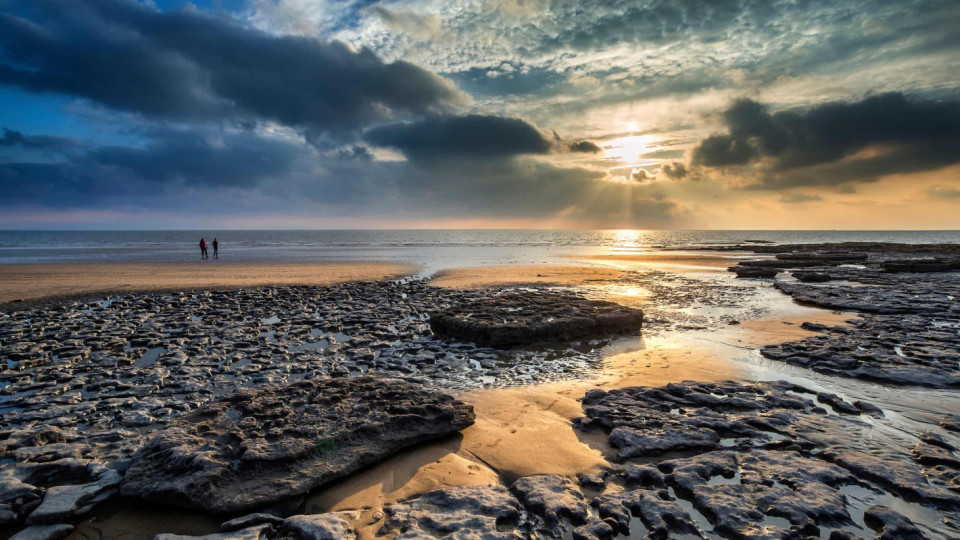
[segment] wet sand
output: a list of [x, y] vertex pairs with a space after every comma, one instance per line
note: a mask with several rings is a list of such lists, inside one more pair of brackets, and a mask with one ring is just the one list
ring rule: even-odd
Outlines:
[[717, 345], [669, 338], [638, 339], [617, 343], [605, 348], [602, 372], [595, 379], [517, 387], [475, 390], [458, 397], [475, 407], [476, 423], [461, 432], [462, 437], [402, 453], [313, 496], [308, 503], [309, 511], [364, 510], [357, 524], [364, 538], [372, 538], [375, 531], [363, 528], [363, 521], [383, 505], [409, 498], [434, 489], [459, 485], [510, 483], [521, 477], [536, 474], [558, 474], [575, 477], [579, 474], [620, 467], [611, 459], [616, 453], [602, 434], [581, 432], [572, 428], [572, 420], [583, 415], [580, 400], [586, 391], [596, 388], [611, 389], [635, 386], [657, 386], [689, 380], [703, 381], [748, 380], [751, 375], [729, 359], [729, 346], [750, 348], [815, 335], [799, 326], [804, 321], [835, 325], [843, 324], [852, 315], [811, 309], [809, 315], [750, 321], [723, 332]]
[[725, 271], [728, 267], [736, 265], [743, 258], [759, 258], [756, 254], [744, 252], [705, 252], [699, 253], [651, 251], [638, 251], [630, 250], [608, 254], [585, 256], [576, 256], [577, 259], [600, 264], [614, 265], [629, 268], [645, 267], [649, 269], [667, 270], [680, 272], [701, 271]]
[[604, 284], [617, 282], [623, 274], [623, 270], [615, 268], [584, 265], [567, 265], [546, 264], [542, 265], [502, 265], [460, 268], [441, 271], [430, 281], [430, 285], [449, 288], [477, 288], [497, 286], [535, 284], [541, 285], [574, 286], [589, 284]]
[[429, 282], [434, 286], [452, 288], [477, 288], [494, 286], [544, 284], [562, 286], [598, 285], [616, 283], [625, 272], [637, 270], [666, 270], [674, 272], [714, 272], [725, 271], [743, 258], [757, 255], [738, 252], [721, 253], [707, 252], [701, 253], [643, 252], [629, 251], [629, 252], [598, 255], [571, 255], [566, 258], [582, 262], [567, 264], [520, 265], [498, 265], [458, 268], [441, 271]]
[[384, 262], [275, 263], [230, 263], [213, 260], [180, 263], [52, 264], [0, 265], [0, 303], [22, 300], [27, 301], [57, 297], [72, 297], [101, 293], [105, 294], [128, 293], [136, 291], [179, 291], [208, 288], [234, 288], [273, 285], [328, 285], [341, 282], [386, 279], [412, 274], [417, 270], [415, 266]]

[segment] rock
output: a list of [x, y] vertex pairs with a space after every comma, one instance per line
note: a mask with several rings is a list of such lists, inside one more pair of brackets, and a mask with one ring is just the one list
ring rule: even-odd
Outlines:
[[339, 513], [327, 513], [329, 514], [306, 515], [291, 516], [284, 521], [283, 528], [298, 534], [301, 540], [343, 540], [352, 539], [356, 537], [350, 522], [346, 520], [344, 515]]
[[947, 415], [940, 420], [939, 424], [943, 429], [954, 432], [960, 433], [960, 415]]
[[155, 536], [153, 540], [263, 540], [273, 533], [273, 527], [269, 524], [261, 524], [255, 526], [239, 530], [232, 531], [200, 536], [192, 536], [172, 534], [160, 534]]
[[455, 432], [473, 424], [473, 408], [447, 395], [398, 380], [362, 377], [299, 382], [285, 387], [241, 391], [176, 420], [137, 452], [120, 488], [123, 495], [226, 514], [257, 508], [306, 492], [373, 463], [405, 447]]
[[907, 272], [911, 273], [940, 272], [951, 272], [960, 270], [960, 260], [944, 259], [900, 259], [896, 260], [884, 261], [880, 263], [880, 267], [886, 272]]
[[818, 328], [820, 334], [802, 340], [763, 347], [760, 352], [766, 357], [830, 375], [864, 379], [885, 384], [939, 388], [960, 388], [960, 374], [957, 370], [956, 351], [960, 346], [960, 334], [953, 330], [959, 309], [955, 300], [960, 294], [960, 273], [946, 273], [904, 274], [878, 271], [875, 266], [869, 265], [865, 268], [832, 268], [829, 275], [839, 283], [814, 286], [796, 282], [778, 281], [774, 286], [798, 302], [826, 308], [859, 311], [863, 315], [849, 326]]
[[9, 538], [9, 540], [58, 540], [67, 536], [73, 532], [74, 528], [72, 525], [64, 524], [54, 524], [52, 525], [37, 525], [29, 526]]
[[652, 538], [665, 538], [671, 535], [681, 535], [688, 534], [700, 536], [702, 533], [685, 510], [675, 500], [670, 500], [666, 491], [660, 492], [651, 490], [642, 489], [616, 494], [604, 495], [593, 501], [602, 519], [613, 518], [622, 534], [637, 534], [630, 530], [630, 515], [637, 515], [649, 531]]
[[864, 519], [867, 525], [879, 531], [877, 538], [879, 540], [922, 540], [926, 538], [910, 519], [894, 511], [887, 507], [878, 505], [869, 507], [865, 512]]
[[266, 523], [274, 526], [278, 526], [284, 523], [284, 519], [271, 514], [261, 513], [256, 513], [232, 519], [221, 524], [221, 531], [228, 532], [247, 528], [252, 526]]
[[739, 439], [745, 444], [760, 446], [770, 444], [773, 437], [783, 440], [785, 435], [797, 435], [807, 420], [814, 424], [821, 422], [824, 412], [813, 403], [788, 392], [810, 392], [800, 387], [784, 382], [744, 384], [735, 382], [705, 383], [686, 382], [658, 388], [637, 387], [608, 391], [596, 390], [587, 393], [583, 399], [585, 416], [576, 425], [583, 430], [597, 428], [607, 431], [610, 444], [619, 449], [618, 458], [624, 460], [644, 456], [653, 456], [675, 451], [696, 451], [717, 449], [726, 438], [730, 443]]
[[845, 402], [838, 396], [835, 394], [822, 392], [817, 394], [817, 399], [819, 402], [828, 404], [835, 410], [841, 413], [857, 415], [861, 414], [860, 409], [851, 404]]
[[864, 253], [850, 252], [813, 252], [808, 251], [804, 252], [780, 253], [775, 255], [778, 260], [793, 261], [827, 261], [837, 263], [847, 263], [862, 262], [868, 260], [868, 255]]
[[916, 444], [912, 450], [912, 454], [918, 463], [929, 466], [942, 465], [958, 471], [960, 471], [960, 458], [956, 457], [952, 451], [943, 447], [921, 442]]
[[729, 271], [736, 273], [738, 278], [752, 278], [771, 279], [775, 277], [781, 270], [777, 268], [771, 268], [755, 266], [736, 266], [729, 268]]
[[500, 531], [498, 525], [508, 526], [520, 523], [520, 505], [507, 489], [498, 485], [487, 486], [467, 486], [431, 491], [418, 498], [385, 508], [386, 520], [377, 535], [398, 534], [404, 538], [439, 537], [461, 540], [515, 540], [514, 532]]
[[11, 504], [0, 504], [0, 527], [5, 527], [17, 523], [19, 519], [18, 515]]
[[104, 469], [95, 482], [79, 485], [64, 485], [51, 487], [46, 490], [42, 503], [36, 509], [31, 512], [26, 521], [28, 525], [63, 522], [73, 520], [83, 516], [91, 511], [117, 493], [122, 477], [115, 471], [111, 469]]
[[796, 271], [791, 274], [798, 280], [805, 283], [818, 283], [827, 282], [835, 279], [829, 274], [821, 272], [803, 271]]
[[515, 493], [522, 504], [531, 512], [543, 518], [548, 527], [554, 528], [566, 518], [575, 525], [584, 524], [589, 516], [589, 507], [582, 494], [570, 479], [557, 475], [538, 475], [521, 478], [511, 486], [511, 490]]
[[854, 406], [863, 413], [871, 416], [878, 417], [885, 417], [883, 410], [879, 407], [870, 403], [858, 400], [853, 402]]
[[850, 471], [860, 478], [873, 481], [884, 487], [912, 496], [943, 508], [960, 508], [960, 496], [928, 482], [926, 477], [916, 466], [909, 462], [882, 455], [874, 455], [843, 447], [828, 447], [820, 454], [825, 458]]
[[491, 347], [508, 347], [541, 342], [568, 341], [579, 337], [615, 334], [640, 330], [643, 320], [643, 314], [641, 310], [606, 301], [588, 300], [573, 294], [542, 291], [534, 293], [512, 292], [475, 302], [464, 303], [449, 309], [432, 314], [429, 320], [430, 328], [436, 334]]
[[957, 447], [949, 442], [945, 436], [931, 431], [926, 431], [919, 434], [918, 438], [925, 443], [932, 445], [938, 446], [946, 450], [953, 451], [957, 450]]
[[574, 529], [572, 535], [574, 540], [606, 540], [614, 537], [614, 530], [612, 526], [605, 522], [591, 516], [586, 523]]
[[618, 449], [618, 459], [623, 460], [643, 456], [655, 456], [671, 451], [699, 450], [717, 448], [720, 438], [716, 431], [707, 428], [673, 429], [669, 428], [646, 430], [638, 430], [628, 427], [617, 427], [610, 432], [609, 441], [612, 446]]
[[605, 472], [600, 472], [596, 473], [583, 473], [578, 476], [579, 485], [583, 488], [596, 490], [597, 491], [602, 491], [606, 486], [606, 481], [608, 474]]

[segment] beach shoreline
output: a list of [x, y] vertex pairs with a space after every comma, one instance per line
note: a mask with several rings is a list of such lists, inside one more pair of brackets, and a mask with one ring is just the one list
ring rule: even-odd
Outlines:
[[262, 286], [303, 285], [331, 285], [336, 283], [400, 278], [410, 276], [418, 270], [417, 265], [378, 261], [364, 262], [347, 261], [304, 263], [281, 262], [259, 263], [208, 261], [192, 261], [175, 263], [57, 263], [0, 265], [0, 307], [12, 308], [62, 303], [66, 301], [90, 301], [111, 295], [153, 292], [187, 292], [216, 289], [223, 290]]

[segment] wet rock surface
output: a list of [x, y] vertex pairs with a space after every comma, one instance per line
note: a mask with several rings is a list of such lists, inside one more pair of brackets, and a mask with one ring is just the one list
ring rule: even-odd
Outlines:
[[[292, 516], [276, 528], [299, 538], [357, 538], [357, 524], [372, 527], [377, 537], [470, 539], [567, 538], [598, 540], [617, 538], [883, 538], [954, 538], [960, 531], [960, 489], [925, 476], [926, 471], [903, 454], [865, 453], [834, 444], [845, 432], [852, 441], [861, 438], [873, 428], [839, 398], [818, 402], [817, 393], [787, 382], [743, 383], [675, 383], [662, 387], [590, 392], [584, 399], [584, 418], [577, 423], [580, 430], [601, 429], [611, 438], [617, 428], [672, 429], [678, 432], [712, 430], [720, 441], [709, 448], [681, 447], [642, 452], [643, 456], [627, 457], [602, 474], [580, 481], [591, 488], [582, 490], [573, 479], [556, 475], [536, 475], [518, 479], [511, 485], [466, 486], [440, 489], [388, 507], [370, 522], [342, 513]], [[317, 524], [318, 536], [303, 524]]]
[[764, 356], [831, 375], [864, 379], [893, 385], [913, 385], [937, 388], [960, 388], [960, 272], [946, 270], [929, 273], [891, 273], [887, 262], [871, 260], [859, 267], [840, 266], [818, 272], [814, 280], [805, 272], [794, 273], [799, 281], [778, 280], [775, 286], [799, 302], [831, 309], [858, 311], [863, 317], [854, 321], [852, 327], [832, 328], [814, 325], [804, 326], [823, 334], [802, 341], [764, 347], [761, 352]]
[[153, 438], [135, 454], [123, 482], [121, 494], [150, 501], [224, 513], [260, 508], [304, 493], [382, 459], [407, 446], [448, 435], [473, 424], [473, 409], [448, 395], [400, 380], [361, 377], [310, 381], [258, 391], [241, 391], [180, 418]]
[[[783, 381], [747, 384], [734, 382], [673, 384], [657, 388], [643, 387], [609, 391], [595, 390], [584, 396], [585, 417], [577, 423], [580, 430], [603, 430], [625, 467], [613, 476], [613, 483], [624, 487], [601, 495], [591, 502], [599, 516], [622, 534], [660, 538], [674, 533], [730, 538], [781, 538], [817, 536], [897, 538], [897, 534], [916, 534], [920, 537], [949, 538], [960, 534], [960, 486], [954, 477], [937, 476], [918, 458], [877, 447], [871, 454], [835, 443], [845, 440], [855, 441], [873, 428], [838, 398], [828, 400], [829, 411], [815, 400], [817, 393]], [[922, 530], [906, 516], [880, 509], [885, 505], [912, 512], [926, 521]], [[623, 430], [649, 434], [666, 433], [660, 440], [618, 437]], [[715, 437], [703, 436], [709, 430]]]
[[495, 347], [507, 347], [545, 342], [567, 341], [581, 337], [593, 337], [640, 331], [644, 313], [638, 309], [623, 306], [613, 302], [572, 297], [568, 294], [544, 292], [535, 296], [518, 292], [498, 295], [494, 298], [456, 305], [451, 308], [431, 315], [429, 321], [431, 329], [438, 335]]
[[[644, 331], [647, 335], [684, 328], [722, 327], [730, 316], [715, 312], [716, 308], [742, 304], [754, 294], [754, 289], [657, 271], [625, 273], [619, 281], [573, 290], [552, 287], [467, 290], [441, 290], [417, 281], [353, 283], [324, 287], [271, 287], [246, 290], [132, 294], [93, 302], [45, 303], [39, 306], [5, 305], [0, 316], [0, 530], [19, 531], [36, 508], [45, 505], [34, 521], [68, 514], [68, 523], [77, 523], [99, 507], [115, 503], [117, 489], [86, 470], [91, 465], [124, 476], [138, 450], [170, 424], [234, 393], [326, 379], [339, 380], [364, 376], [403, 377], [425, 387], [453, 391], [481, 386], [505, 386], [588, 376], [601, 364], [600, 350], [608, 338], [503, 350], [435, 338], [428, 327], [429, 314], [457, 305], [521, 293], [533, 297], [546, 293], [576, 300], [609, 298], [611, 289], [628, 305], [637, 298], [653, 301]], [[27, 471], [43, 466], [42, 474]]]

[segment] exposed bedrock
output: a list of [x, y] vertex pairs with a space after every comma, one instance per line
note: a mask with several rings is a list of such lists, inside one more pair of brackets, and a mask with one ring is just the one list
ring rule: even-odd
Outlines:
[[[0, 528], [24, 522], [28, 525], [48, 525], [74, 522], [88, 514], [117, 494], [122, 477], [119, 472], [100, 463], [73, 457], [7, 467], [0, 470]], [[48, 528], [37, 528], [36, 531], [53, 530]]]
[[[812, 285], [777, 281], [776, 287], [799, 302], [827, 308], [860, 311], [863, 316], [845, 327], [829, 327], [805, 324], [805, 328], [821, 334], [799, 341], [767, 346], [760, 350], [765, 357], [831, 375], [863, 379], [895, 385], [912, 385], [936, 388], [960, 388], [960, 331], [960, 273], [928, 274], [889, 274], [867, 269], [839, 268], [830, 271], [830, 279], [843, 280], [835, 284]], [[797, 273], [796, 277], [802, 281], [809, 281], [806, 275]]]
[[956, 259], [945, 259], [936, 258], [932, 259], [906, 259], [880, 262], [880, 266], [883, 271], [896, 273], [901, 272], [917, 273], [936, 272], [949, 272], [960, 271], [960, 260]]
[[782, 271], [778, 268], [757, 267], [749, 266], [735, 266], [729, 268], [729, 270], [735, 272], [738, 278], [760, 278], [771, 279], [777, 276]]
[[626, 466], [613, 479], [623, 490], [609, 490], [590, 502], [600, 518], [622, 534], [637, 535], [637, 517], [651, 539], [679, 534], [718, 535], [727, 538], [873, 537], [898, 538], [897, 534], [921, 534], [916, 524], [894, 512], [883, 512], [880, 503], [893, 503], [897, 508], [924, 505], [937, 517], [925, 524], [943, 537], [960, 535], [960, 487], [951, 450], [956, 437], [922, 433], [912, 455], [904, 449], [872, 448], [870, 452], [837, 443], [842, 440], [855, 441], [872, 430], [871, 424], [860, 420], [860, 409], [831, 394], [817, 393], [783, 381], [756, 383], [682, 383], [663, 386], [589, 391], [583, 400], [585, 417], [575, 423], [581, 430], [602, 429]]
[[220, 513], [259, 508], [303, 493], [369, 465], [405, 447], [459, 431], [473, 423], [473, 408], [440, 392], [400, 380], [364, 377], [306, 381], [258, 391], [243, 390], [175, 420], [135, 454], [121, 488], [123, 495]]
[[435, 334], [495, 347], [507, 347], [542, 342], [564, 341], [580, 337], [616, 334], [640, 330], [643, 320], [642, 310], [623, 306], [613, 302], [586, 299], [571, 293], [542, 291], [535, 295], [518, 292], [508, 292], [478, 301], [460, 304], [433, 314], [430, 318], [430, 326]]
[[[574, 479], [556, 475], [537, 475], [520, 478], [511, 485], [465, 486], [439, 489], [388, 507], [359, 526], [372, 526], [378, 536], [409, 539], [512, 540], [519, 538], [570, 538], [574, 540], [609, 540], [616, 537], [659, 539], [682, 537], [743, 539], [858, 538], [952, 538], [960, 534], [960, 493], [912, 462], [909, 454], [878, 451], [870, 454], [835, 444], [841, 432], [856, 439], [873, 428], [848, 404], [833, 394], [818, 394], [785, 382], [754, 383], [675, 383], [664, 387], [590, 391], [584, 399], [585, 418], [578, 422], [580, 428], [598, 427], [608, 431], [611, 444], [618, 428], [653, 433], [671, 430], [673, 447], [628, 441], [636, 449], [622, 463], [601, 474], [581, 476], [579, 484], [591, 486], [583, 492]], [[343, 512], [278, 518], [258, 514], [237, 519], [229, 528], [270, 523], [281, 533], [305, 539], [357, 539], [356, 520]], [[920, 434], [918, 438], [937, 448], [955, 444], [954, 436]], [[690, 440], [683, 437], [684, 431], [696, 434]], [[703, 438], [708, 430], [716, 437]]]

